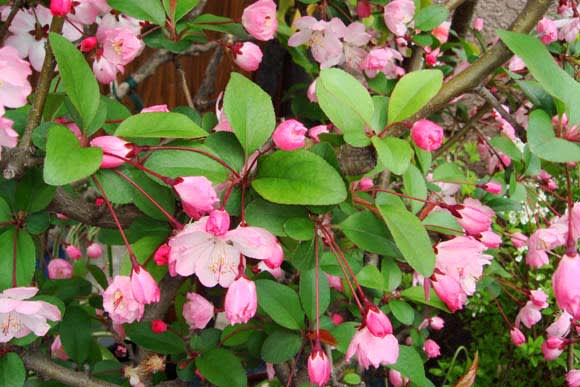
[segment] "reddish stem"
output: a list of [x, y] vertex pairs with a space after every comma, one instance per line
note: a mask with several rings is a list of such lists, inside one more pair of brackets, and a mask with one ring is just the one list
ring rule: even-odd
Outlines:
[[138, 169], [146, 173], [158, 178], [168, 185], [173, 186], [176, 184], [176, 180], [160, 174], [142, 165], [124, 157], [120, 156], [107, 152], [103, 152], [104, 155], [113, 157], [117, 158]]

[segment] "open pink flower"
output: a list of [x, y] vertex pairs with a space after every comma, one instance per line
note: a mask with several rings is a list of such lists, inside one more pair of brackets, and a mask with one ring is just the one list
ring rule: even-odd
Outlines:
[[397, 36], [404, 36], [407, 31], [407, 26], [413, 19], [415, 11], [415, 4], [413, 0], [393, 0], [386, 5], [384, 9], [384, 17], [385, 23], [390, 31], [394, 33]]
[[244, 276], [242, 276], [235, 280], [228, 289], [225, 297], [224, 306], [227, 319], [231, 324], [246, 323], [255, 315], [257, 307], [257, 295], [255, 283]]
[[112, 63], [103, 57], [98, 57], [93, 63], [93, 71], [97, 80], [103, 84], [108, 84], [114, 82], [118, 71], [123, 69]]
[[346, 27], [342, 21], [336, 17], [327, 22], [327, 21], [318, 20], [310, 16], [304, 16], [294, 22], [293, 27], [299, 31], [294, 33], [287, 42], [290, 47], [296, 47], [305, 44], [311, 48], [312, 55], [317, 62], [324, 68], [331, 67], [340, 64], [344, 60], [343, 51], [343, 44], [340, 39], [344, 36]]
[[[2, 151], [1, 147], [14, 148], [17, 144], [19, 135], [12, 127], [13, 121], [4, 117], [0, 117], [0, 158]], [[2, 87], [0, 84], [0, 90]]]
[[175, 269], [178, 274], [185, 276], [196, 274], [203, 285], [207, 287], [212, 287], [218, 284], [224, 287], [228, 287], [238, 275], [240, 266], [245, 264], [244, 256], [262, 260], [272, 257], [280, 251], [276, 237], [266, 230], [258, 227], [238, 227], [222, 234], [222, 230], [216, 228], [211, 224], [215, 224], [212, 218], [222, 216], [221, 211], [215, 211], [208, 217], [204, 217], [195, 223], [189, 224], [169, 241], [171, 251], [169, 263], [175, 262]]
[[191, 293], [187, 293], [187, 301], [183, 306], [182, 314], [191, 329], [201, 329], [205, 328], [214, 315], [214, 306], [206, 299], [199, 294], [190, 292]]
[[558, 39], [558, 27], [554, 21], [547, 17], [543, 17], [538, 24], [536, 28], [536, 33], [537, 31], [538, 36], [544, 44], [550, 44]]
[[389, 47], [385, 47], [383, 48], [375, 48], [370, 51], [362, 61], [360, 64], [360, 68], [365, 71], [365, 73], [368, 77], [373, 78], [380, 72], [383, 72], [387, 78], [392, 79], [396, 78], [401, 75], [404, 75], [405, 72], [403, 68], [398, 66], [396, 61], [403, 62], [403, 57], [399, 52]]
[[[4, 115], [5, 107], [16, 108], [26, 105], [28, 95], [31, 93], [32, 89], [28, 79], [32, 72], [29, 63], [20, 59], [18, 51], [14, 48], [8, 45], [0, 48], [0, 115]], [[2, 126], [4, 135], [9, 138], [14, 138], [12, 127], [8, 119], [4, 119]]]
[[111, 8], [108, 4], [106, 0], [75, 0], [73, 3], [73, 9], [74, 13], [68, 16], [73, 20], [77, 21], [82, 24], [89, 25], [95, 23], [95, 22], [99, 16], [103, 16], [105, 13], [110, 12]]
[[67, 279], [72, 277], [73, 267], [71, 263], [63, 259], [59, 258], [53, 258], [49, 263], [47, 268], [48, 272], [48, 277], [51, 279]]
[[104, 34], [103, 49], [103, 55], [111, 64], [125, 66], [131, 62], [140, 54], [144, 47], [143, 41], [129, 28], [114, 28], [106, 30]]
[[541, 289], [536, 289], [538, 290], [534, 290], [530, 291], [530, 301], [537, 307], [543, 309], [548, 307], [548, 305], [547, 301], [548, 297], [546, 293]]
[[345, 359], [349, 362], [356, 353], [358, 364], [367, 370], [371, 365], [376, 368], [382, 365], [390, 365], [396, 363], [399, 355], [399, 344], [394, 335], [390, 334], [383, 337], [379, 337], [374, 335], [365, 327], [356, 332], [348, 348]]
[[111, 155], [104, 154], [101, 164], [101, 168], [115, 168], [125, 163], [124, 158], [130, 158], [133, 152], [133, 148], [131, 144], [115, 136], [100, 136], [90, 140], [90, 145], [93, 147], [98, 147], [102, 149], [104, 153], [107, 153]]
[[45, 336], [50, 327], [46, 320], [55, 321], [61, 321], [61, 312], [56, 306], [44, 301], [31, 301], [27, 300], [37, 295], [38, 289], [34, 287], [18, 287], [6, 289], [0, 294], [0, 342], [5, 343], [9, 341], [13, 338], [21, 338], [33, 332], [37, 336]]
[[118, 275], [113, 278], [113, 280], [102, 294], [103, 298], [103, 307], [115, 324], [119, 324], [130, 323], [141, 320], [144, 312], [144, 305], [136, 300], [134, 297], [131, 285], [131, 278], [128, 276], [122, 276]]
[[143, 304], [149, 304], [159, 302], [160, 296], [160, 290], [157, 283], [150, 273], [142, 267], [139, 267], [138, 270], [133, 269], [131, 275], [131, 287], [134, 299]]
[[273, 133], [272, 138], [275, 144], [278, 148], [286, 151], [290, 151], [304, 147], [305, 143], [305, 136], [308, 130], [301, 122], [293, 119], [289, 119], [280, 123]]
[[555, 336], [564, 337], [568, 335], [570, 331], [572, 321], [572, 317], [568, 312], [563, 311], [554, 321], [546, 330], [548, 336]]
[[572, 256], [566, 254], [560, 261], [556, 270], [553, 275], [552, 282], [555, 296], [558, 306], [570, 314], [576, 319], [580, 319], [580, 281], [578, 280], [580, 277], [580, 258], [578, 255]]
[[211, 181], [204, 176], [190, 176], [186, 177], [179, 177], [179, 183], [174, 185], [174, 189], [181, 198], [184, 210], [189, 216], [195, 219], [199, 219], [203, 215], [207, 214], [213, 210], [215, 204], [219, 202], [219, 199]]
[[449, 34], [449, 30], [451, 25], [451, 21], [445, 21], [431, 31], [432, 35], [438, 40], [440, 44], [443, 44], [447, 42]]
[[278, 27], [278, 23], [276, 15], [276, 4], [271, 0], [259, 0], [244, 9], [242, 16], [242, 24], [247, 31], [257, 40], [266, 41], [273, 39]]

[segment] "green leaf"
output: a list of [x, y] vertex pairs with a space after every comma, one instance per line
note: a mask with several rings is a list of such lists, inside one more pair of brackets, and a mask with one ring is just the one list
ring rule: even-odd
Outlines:
[[[178, 150], [165, 150], [154, 152], [145, 163], [146, 167], [168, 177], [175, 178], [182, 176], [197, 176], [201, 175], [206, 177], [216, 183], [220, 183], [227, 179], [228, 175], [228, 170], [219, 163], [203, 155], [193, 152]], [[204, 146], [199, 149], [208, 150]]]
[[261, 356], [263, 360], [269, 363], [276, 364], [282, 363], [294, 357], [298, 352], [302, 344], [302, 338], [295, 333], [285, 330], [276, 330], [265, 339], [261, 351]]
[[[12, 287], [12, 280], [14, 264], [14, 254], [16, 254], [16, 282], [17, 286], [29, 286], [34, 274], [36, 259], [36, 250], [34, 242], [29, 233], [23, 230], [17, 230], [13, 227], [10, 227], [0, 235], [0, 262], [2, 269], [0, 272], [0, 291]], [[16, 240], [16, 245], [13, 244]]]
[[[303, 308], [310, 321], [315, 321], [316, 317], [316, 279], [315, 270], [313, 269], [301, 273], [300, 278], [299, 290], [300, 298]], [[330, 289], [326, 277], [323, 273], [319, 273], [319, 315], [323, 315], [330, 303]]]
[[362, 268], [357, 275], [357, 279], [361, 286], [382, 291], [384, 288], [384, 279], [382, 275], [379, 270], [375, 266], [371, 265], [367, 265]]
[[523, 60], [532, 74], [541, 84], [548, 93], [564, 102], [567, 108], [570, 125], [575, 124], [580, 124], [580, 109], [576, 108], [580, 105], [580, 85], [565, 71], [558, 66], [544, 44], [540, 40], [533, 36], [503, 30], [499, 30], [498, 34], [505, 44], [518, 56]]
[[259, 198], [258, 198], [247, 205], [245, 213], [247, 223], [252, 226], [261, 227], [266, 229], [275, 235], [280, 236], [286, 236], [286, 232], [284, 230], [284, 225], [289, 219], [296, 218], [307, 218], [308, 214], [307, 210], [303, 207], [295, 206], [279, 205], [267, 202]]
[[[96, 176], [99, 180], [109, 200], [115, 204], [125, 204], [132, 203], [136, 194], [134, 189], [129, 184], [129, 183], [109, 169], [100, 169], [96, 174]], [[126, 170], [122, 167], [121, 171], [126, 174]], [[93, 187], [98, 190], [96, 186]]]
[[393, 314], [402, 324], [409, 325], [413, 323], [415, 315], [414, 309], [408, 304], [406, 302], [394, 299], [389, 302], [389, 306]]
[[26, 370], [22, 361], [20, 357], [16, 353], [12, 352], [9, 352], [0, 357], [0, 385], [14, 387], [19, 387], [24, 386], [25, 381], [26, 377]]
[[78, 51], [74, 45], [61, 35], [50, 32], [49, 37], [50, 45], [54, 53], [57, 62], [62, 85], [66, 93], [74, 106], [82, 118], [82, 128], [86, 128], [94, 119], [100, 104], [100, 96], [99, 87], [93, 73], [89, 67], [83, 55]]
[[164, 26], [165, 22], [165, 11], [162, 4], [159, 0], [107, 0], [108, 4], [113, 8], [123, 13], [138, 19], [152, 22], [160, 26]]
[[312, 221], [307, 218], [300, 217], [289, 219], [284, 225], [284, 230], [289, 237], [296, 240], [301, 241], [308, 241], [313, 239], [314, 233], [314, 225]]
[[217, 348], [203, 354], [196, 359], [196, 365], [200, 373], [210, 382], [220, 387], [247, 387], [247, 379], [245, 371], [238, 357], [228, 350]]
[[573, 143], [563, 139], [555, 137], [554, 131], [550, 116], [542, 110], [535, 110], [529, 115], [528, 128], [528, 144], [532, 153], [542, 159], [558, 163], [580, 161], [580, 147]]
[[428, 31], [432, 30], [437, 27], [442, 23], [447, 20], [449, 13], [448, 9], [442, 5], [434, 4], [420, 10], [415, 17], [415, 28], [419, 29], [423, 31]]
[[303, 150], [290, 152], [279, 151], [265, 157], [259, 163], [256, 179], [252, 183], [252, 187], [265, 199], [272, 202], [282, 204], [311, 205], [327, 205], [338, 204], [346, 199], [347, 194], [344, 182], [338, 172], [319, 156], [313, 153]]
[[[127, 174], [129, 178], [135, 182], [142, 189], [146, 192], [163, 208], [170, 214], [173, 214], [175, 210], [175, 200], [173, 195], [171, 189], [158, 184], [151, 179], [143, 172], [136, 169], [129, 169]], [[143, 194], [133, 187], [131, 186], [133, 193], [134, 203], [139, 209], [152, 218], [164, 221], [168, 220], [166, 216], [148, 199]]]
[[12, 211], [9, 206], [7, 202], [1, 197], [0, 198], [0, 223], [2, 223], [7, 222], [12, 220]]
[[316, 81], [316, 93], [319, 105], [324, 112], [332, 122], [335, 125], [343, 132], [345, 141], [351, 145], [361, 147], [369, 144], [369, 140], [365, 132], [366, 127], [371, 128], [372, 124], [374, 105], [370, 95], [366, 89], [356, 78], [344, 71], [336, 68], [330, 68], [321, 70], [319, 78]]
[[424, 369], [423, 360], [413, 347], [403, 345], [399, 345], [399, 357], [396, 363], [390, 367], [400, 372], [404, 376], [408, 377], [415, 386], [422, 387], [434, 387], [433, 383], [426, 378]]
[[88, 350], [91, 344], [91, 319], [84, 309], [76, 306], [71, 306], [67, 308], [60, 325], [60, 334], [63, 346], [67, 354], [76, 362], [82, 365], [87, 359], [89, 352]]
[[355, 213], [343, 221], [339, 226], [345, 235], [354, 243], [359, 247], [364, 250], [378, 254], [394, 257], [399, 255], [396, 247], [391, 239], [387, 238], [390, 234], [384, 223], [369, 211], [364, 211]]
[[504, 153], [512, 159], [516, 161], [521, 161], [523, 157], [522, 153], [514, 143], [513, 141], [506, 137], [502, 135], [503, 136], [496, 136], [491, 139], [490, 144], [498, 150]]
[[126, 333], [132, 341], [141, 346], [152, 351], [162, 354], [179, 354], [184, 352], [184, 344], [181, 338], [176, 334], [168, 330], [162, 333], [154, 333], [151, 328], [151, 321], [144, 321], [139, 323], [127, 324], [125, 326]]
[[455, 217], [448, 212], [440, 211], [432, 211], [422, 222], [425, 227], [433, 231], [449, 235], [463, 235], [464, 231], [457, 221]]
[[188, 117], [182, 113], [164, 112], [151, 112], [147, 113], [143, 113], [132, 116], [123, 121], [116, 130], [115, 135], [118, 136], [132, 138], [195, 138], [206, 137], [208, 134]]
[[385, 205], [379, 205], [378, 208], [390, 231], [397, 246], [406, 260], [414, 269], [425, 277], [429, 277], [433, 272], [435, 265], [435, 255], [432, 248], [431, 241], [424, 227], [416, 216], [405, 209], [393, 206]]
[[378, 158], [378, 162], [385, 168], [398, 175], [405, 173], [409, 166], [411, 159], [413, 156], [413, 151], [408, 142], [399, 138], [391, 137], [387, 137], [382, 139], [376, 136], [371, 140], [377, 152]]
[[[177, 0], [176, 3], [175, 15], [174, 16], [175, 21], [179, 20], [190, 12], [199, 2], [199, 0]], [[167, 11], [167, 14], [169, 14], [170, 4], [170, 0], [163, 0], [164, 7]]]
[[385, 285], [385, 291], [391, 292], [395, 290], [401, 283], [402, 278], [402, 274], [401, 270], [398, 265], [394, 259], [387, 257], [383, 257], [381, 265], [381, 272], [383, 276]]
[[102, 150], [99, 148], [82, 148], [77, 138], [70, 130], [63, 126], [59, 125], [54, 125], [49, 131], [46, 149], [46, 156], [44, 164], [44, 179], [47, 184], [59, 186], [69, 184], [94, 174], [99, 168], [102, 158]]
[[419, 70], [407, 74], [399, 80], [394, 89], [389, 102], [388, 113], [388, 123], [391, 124], [396, 122], [400, 122], [410, 117], [417, 112], [429, 102], [438, 92], [442, 86], [443, 78], [442, 72], [438, 70]]
[[461, 169], [457, 164], [453, 163], [443, 163], [436, 168], [433, 172], [432, 181], [439, 181], [454, 182], [463, 183], [465, 179], [465, 175]]
[[278, 324], [286, 328], [294, 330], [301, 330], [304, 326], [304, 319], [299, 298], [295, 291], [286, 286], [270, 280], [255, 280], [257, 290], [259, 306]]
[[250, 155], [264, 144], [274, 131], [276, 122], [274, 110], [270, 96], [257, 85], [242, 75], [237, 73], [232, 73], [226, 88], [224, 98], [224, 111], [235, 134], [245, 151], [246, 155]]
[[90, 272], [93, 277], [102, 288], [103, 290], [107, 288], [108, 286], [108, 281], [106, 275], [100, 267], [96, 265], [89, 264], [87, 267], [88, 271]]
[[28, 213], [34, 213], [45, 209], [52, 201], [55, 195], [56, 187], [45, 184], [42, 177], [42, 170], [34, 168], [27, 171], [26, 175], [19, 181], [16, 187], [15, 200], [15, 210], [22, 210]]
[[428, 305], [446, 312], [449, 313], [449, 309], [447, 307], [436, 294], [431, 288], [430, 293], [430, 301], [425, 301], [424, 288], [420, 286], [408, 288], [400, 292], [401, 296], [413, 302]]
[[[427, 197], [427, 189], [425, 179], [419, 169], [413, 165], [410, 165], [406, 172], [403, 176], [404, 192], [409, 196], [416, 198], [425, 200]], [[424, 205], [423, 201], [415, 200], [409, 200], [411, 208], [413, 213], [417, 213]]]

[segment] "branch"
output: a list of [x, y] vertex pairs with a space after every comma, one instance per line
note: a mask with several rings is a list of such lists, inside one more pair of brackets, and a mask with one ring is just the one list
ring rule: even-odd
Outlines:
[[186, 75], [182, 65], [178, 56], [174, 56], [174, 61], [175, 67], [181, 82], [181, 86], [187, 103], [190, 108], [194, 110], [194, 105], [189, 88]]
[[223, 48], [218, 46], [215, 50], [206, 68], [203, 80], [194, 98], [193, 103], [198, 110], [205, 110], [208, 106], [210, 102], [208, 100], [211, 95], [215, 92], [215, 84], [218, 72], [218, 69], [223, 57], [224, 52]]
[[9, 28], [13, 20], [20, 9], [22, 5], [22, 0], [16, 0], [14, 4], [12, 6], [10, 13], [0, 29], [0, 46], [3, 46], [8, 33]]
[[446, 4], [445, 2], [445, 6], [449, 11], [453, 11], [454, 10], [463, 4], [466, 0], [449, 0]]
[[20, 354], [27, 369], [33, 371], [38, 375], [48, 380], [54, 380], [71, 386], [82, 387], [117, 387], [117, 385], [104, 381], [92, 378], [83, 373], [71, 370], [55, 363], [47, 356], [43, 354], [35, 352], [24, 352]]
[[451, 26], [451, 29], [456, 32], [459, 37], [464, 37], [469, 29], [471, 22], [478, 0], [466, 0], [459, 6], [457, 8], [453, 14]]
[[477, 92], [514, 128], [518, 136], [525, 142], [527, 132], [512, 116], [511, 114], [506, 111], [502, 105], [498, 100], [488, 89], [483, 86], [476, 87]]

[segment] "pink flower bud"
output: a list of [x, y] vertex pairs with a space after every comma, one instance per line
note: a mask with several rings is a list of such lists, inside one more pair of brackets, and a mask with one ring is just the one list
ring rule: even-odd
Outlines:
[[115, 81], [118, 70], [117, 66], [109, 61], [105, 57], [101, 57], [96, 59], [93, 63], [93, 71], [97, 80], [102, 84], [109, 84]]
[[487, 192], [494, 194], [494, 195], [501, 194], [503, 187], [501, 183], [490, 181], [490, 182], [480, 185], [477, 186]]
[[98, 147], [102, 149], [104, 153], [101, 165], [101, 168], [115, 168], [125, 163], [124, 158], [130, 158], [133, 153], [133, 148], [131, 144], [115, 136], [100, 136], [91, 140], [90, 145], [93, 147]]
[[484, 27], [484, 19], [480, 18], [476, 18], [473, 22], [473, 29], [476, 31], [482, 31]]
[[184, 318], [192, 330], [193, 329], [201, 329], [205, 328], [214, 315], [215, 310], [213, 304], [197, 293], [187, 293], [187, 302], [184, 304], [182, 313]]
[[435, 274], [433, 277], [432, 285], [436, 293], [452, 312], [462, 309], [467, 299], [467, 295], [463, 289], [460, 283], [450, 276]]
[[72, 245], [68, 245], [65, 249], [66, 253], [71, 259], [75, 260], [79, 259], [82, 255], [80, 248], [79, 248], [76, 246]]
[[520, 322], [529, 329], [536, 324], [541, 320], [541, 314], [540, 309], [536, 306], [529, 300], [524, 307], [520, 309], [519, 313], [516, 317], [516, 324], [518, 327]]
[[216, 236], [221, 236], [226, 234], [229, 229], [230, 225], [230, 217], [226, 210], [213, 210], [210, 214], [207, 221], [205, 228], [207, 232], [212, 234]]
[[94, 259], [98, 258], [102, 255], [103, 251], [103, 250], [102, 246], [98, 243], [94, 242], [87, 247], [87, 253], [88, 257]]
[[160, 320], [152, 320], [151, 323], [151, 328], [152, 332], [158, 334], [167, 331], [167, 325], [164, 321]]
[[548, 297], [546, 293], [541, 289], [537, 289], [539, 290], [534, 290], [530, 292], [530, 301], [537, 307], [543, 309], [548, 307], [547, 299]]
[[54, 357], [64, 361], [68, 361], [69, 357], [64, 348], [61, 341], [60, 335], [57, 335], [51, 345], [51, 353], [52, 357]]
[[386, 5], [384, 9], [384, 17], [385, 23], [389, 30], [397, 36], [404, 36], [407, 31], [407, 24], [411, 22], [414, 16], [415, 10], [415, 4], [413, 0], [393, 0]]
[[357, 183], [357, 187], [359, 191], [365, 192], [370, 190], [374, 185], [372, 178], [366, 177], [364, 178], [363, 178]]
[[251, 42], [246, 42], [242, 43], [238, 42], [232, 46], [232, 51], [234, 58], [234, 62], [241, 68], [246, 71], [251, 72], [256, 71], [259, 67], [263, 58], [263, 54], [259, 46]]
[[167, 104], [162, 104], [158, 105], [155, 105], [143, 108], [141, 111], [141, 113], [161, 112], [169, 112], [169, 108], [168, 108]]
[[314, 80], [309, 86], [307, 90], [307, 97], [311, 103], [316, 103], [318, 102], [316, 94], [316, 80]]
[[566, 254], [561, 260], [555, 272], [554, 272], [552, 280], [555, 298], [559, 307], [569, 313], [575, 319], [580, 319], [580, 281], [578, 280], [580, 277], [580, 258], [578, 255], [572, 256]]
[[521, 330], [516, 327], [514, 327], [510, 332], [510, 337], [513, 344], [517, 347], [521, 346], [522, 344], [526, 342], [526, 338], [524, 334], [521, 331]]
[[180, 182], [174, 185], [174, 189], [181, 198], [184, 210], [189, 216], [197, 220], [203, 215], [209, 213], [214, 209], [214, 205], [220, 201], [210, 180], [203, 176], [190, 176], [178, 178]]
[[168, 262], [171, 249], [168, 244], [165, 243], [158, 247], [158, 248], [155, 252], [154, 257], [153, 257], [156, 264], [159, 266], [167, 265]]
[[47, 268], [48, 272], [48, 277], [51, 279], [67, 279], [72, 277], [73, 267], [71, 263], [63, 259], [59, 258], [55, 258], [50, 261]]
[[62, 213], [56, 213], [57, 220], [58, 219], [64, 221], [71, 219], [66, 215]]
[[560, 337], [548, 337], [546, 341], [542, 344], [541, 349], [545, 360], [553, 360], [559, 357], [563, 353], [564, 347], [564, 339]]
[[325, 133], [329, 133], [328, 125], [318, 125], [313, 127], [309, 129], [308, 136], [315, 142], [320, 142], [319, 135]]
[[305, 146], [305, 135], [308, 130], [303, 124], [298, 121], [293, 119], [289, 119], [278, 125], [273, 134], [272, 138], [275, 144], [278, 148], [287, 151], [291, 151]]
[[160, 290], [157, 283], [150, 273], [140, 266], [137, 270], [133, 269], [131, 277], [131, 288], [133, 296], [138, 303], [145, 304], [149, 304], [158, 302], [160, 298]]
[[358, 17], [362, 19], [371, 16], [372, 10], [370, 2], [367, 0], [358, 0], [356, 8], [356, 13]]
[[284, 259], [284, 255], [283, 250], [280, 244], [276, 242], [275, 247], [272, 248], [272, 256], [268, 258], [263, 261], [266, 266], [271, 269], [279, 269], [282, 264]]
[[276, 4], [271, 0], [259, 0], [244, 9], [242, 17], [242, 24], [249, 33], [258, 40], [265, 41], [273, 39], [278, 27], [278, 23], [276, 15]]
[[547, 17], [543, 17], [537, 25], [536, 30], [538, 36], [541, 40], [546, 45], [558, 40], [558, 28], [555, 22]]
[[488, 230], [489, 231], [485, 231], [480, 234], [481, 236], [480, 240], [486, 247], [491, 249], [496, 248], [500, 246], [502, 242], [501, 237], [497, 234], [493, 232]]
[[225, 298], [225, 310], [227, 319], [231, 324], [246, 323], [255, 315], [257, 307], [257, 296], [255, 283], [243, 276], [233, 282], [228, 289]]
[[445, 325], [445, 324], [444, 320], [441, 317], [435, 316], [429, 319], [430, 326], [432, 329], [437, 331], [443, 329]]
[[80, 50], [85, 53], [92, 51], [96, 46], [97, 44], [97, 38], [93, 36], [91, 36], [83, 39], [80, 44]]
[[72, 0], [51, 0], [50, 5], [50, 10], [52, 15], [55, 16], [64, 16], [70, 12], [72, 7]]
[[329, 381], [330, 377], [330, 361], [325, 352], [320, 347], [313, 350], [310, 355], [308, 359], [308, 373], [311, 385], [312, 384], [318, 385], [320, 387], [325, 385]]
[[337, 313], [333, 313], [335, 314], [332, 314], [331, 319], [333, 325], [336, 326], [340, 325], [344, 320], [344, 317], [341, 315]]
[[580, 370], [571, 370], [566, 373], [565, 379], [568, 384], [568, 387], [580, 387]]
[[431, 339], [428, 339], [424, 342], [423, 349], [426, 354], [428, 358], [435, 358], [440, 356], [440, 347], [435, 341]]
[[390, 321], [388, 317], [379, 309], [375, 305], [371, 305], [368, 310], [365, 317], [364, 323], [373, 335], [382, 338], [388, 334], [392, 334], [392, 326]]
[[412, 126], [411, 133], [411, 138], [418, 147], [429, 152], [433, 151], [439, 148], [443, 141], [444, 133], [441, 127], [433, 122], [426, 119], [421, 119]]
[[401, 373], [393, 369], [390, 369], [389, 372], [388, 378], [390, 383], [395, 387], [401, 387], [405, 384], [408, 383], [408, 378], [402, 377]]
[[511, 234], [510, 239], [514, 247], [519, 248], [526, 246], [528, 240], [527, 236], [520, 232], [516, 232], [516, 233]]
[[482, 204], [479, 200], [468, 198], [463, 202], [462, 208], [458, 209], [458, 212], [461, 217], [457, 219], [460, 224], [469, 235], [476, 235], [489, 230], [492, 222], [492, 218], [495, 214], [492, 209]]
[[340, 292], [344, 292], [344, 286], [342, 282], [341, 277], [325, 273], [328, 282], [330, 287]]
[[434, 37], [438, 40], [440, 44], [443, 44], [447, 42], [449, 34], [449, 31], [451, 23], [450, 21], [445, 21], [438, 26], [434, 29], [431, 32]]

